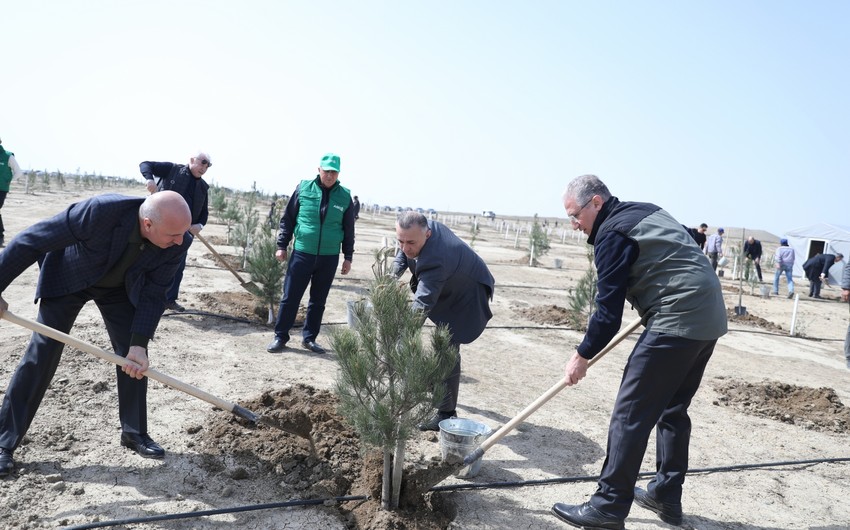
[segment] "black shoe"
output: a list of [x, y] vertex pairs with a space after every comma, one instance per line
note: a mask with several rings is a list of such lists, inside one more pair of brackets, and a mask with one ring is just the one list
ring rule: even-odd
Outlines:
[[662, 521], [671, 525], [678, 526], [682, 524], [683, 520], [683, 513], [681, 503], [667, 503], [661, 502], [650, 495], [648, 491], [638, 487], [634, 488], [634, 502], [641, 507], [656, 513]]
[[794, 297], [794, 293], [789, 293], [787, 297], [788, 299], [792, 299]]
[[587, 530], [621, 530], [625, 528], [623, 519], [616, 518], [605, 514], [601, 512], [587, 502], [580, 505], [568, 505], [561, 503], [556, 503], [552, 508], [552, 512], [559, 518], [570, 525]]
[[12, 454], [12, 451], [0, 448], [0, 477], [5, 477], [9, 475], [14, 467], [14, 462]]
[[178, 312], [183, 312], [185, 311], [185, 307], [181, 305], [175, 300], [171, 301], [167, 301], [165, 305], [165, 309]]
[[326, 350], [314, 341], [310, 341], [306, 340], [302, 342], [302, 347], [309, 350], [314, 353], [319, 354], [325, 354]]
[[419, 431], [439, 431], [439, 423], [446, 419], [456, 418], [456, 411], [449, 412], [437, 411], [430, 419], [425, 422], [418, 425]]
[[267, 345], [267, 351], [271, 353], [280, 353], [286, 348], [287, 340], [278, 338], [275, 338], [272, 342]]
[[0, 237], [0, 248], [5, 247], [5, 241], [3, 237]]
[[134, 451], [144, 458], [162, 459], [165, 455], [164, 449], [155, 442], [146, 434], [139, 434], [122, 432], [121, 439], [121, 445]]

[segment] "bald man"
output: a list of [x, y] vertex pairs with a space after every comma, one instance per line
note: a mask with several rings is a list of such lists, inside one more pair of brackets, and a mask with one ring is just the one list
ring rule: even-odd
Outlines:
[[[33, 263], [40, 262], [40, 273], [34, 300], [39, 301], [38, 322], [68, 334], [79, 312], [88, 301], [94, 301], [100, 312], [114, 351], [132, 362], [123, 367], [116, 367], [120, 423], [122, 428], [120, 444], [147, 458], [164, 458], [164, 450], [148, 436], [146, 402], [147, 379], [142, 375], [149, 367], [147, 346], [164, 311], [166, 293], [191, 241], [191, 213], [184, 199], [174, 191], [163, 191], [143, 199], [112, 194], [97, 196], [72, 205], [54, 217], [35, 223], [18, 234], [0, 254], [0, 317], [9, 308], [1, 292]], [[64, 344], [34, 333], [21, 361], [7, 386], [0, 412], [0, 477], [9, 475], [14, 467], [13, 454], [23, 439], [58, 366]]]

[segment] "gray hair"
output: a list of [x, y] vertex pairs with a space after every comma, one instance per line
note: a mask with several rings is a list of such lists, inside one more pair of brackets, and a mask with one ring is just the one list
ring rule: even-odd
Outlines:
[[210, 162], [209, 166], [212, 166], [212, 161], [210, 156], [207, 152], [200, 150], [199, 150], [191, 157], [196, 159], [201, 158], [205, 159]]
[[404, 230], [411, 229], [414, 225], [419, 227], [424, 231], [428, 229], [427, 218], [421, 213], [412, 210], [408, 210], [399, 214], [397, 217], [397, 223], [400, 228]]
[[599, 195], [603, 201], [607, 201], [611, 196], [611, 194], [607, 187], [597, 176], [590, 174], [586, 174], [575, 178], [568, 184], [562, 196], [562, 200], [566, 202], [567, 198], [571, 197], [579, 204], [583, 204], [587, 202], [595, 195]]

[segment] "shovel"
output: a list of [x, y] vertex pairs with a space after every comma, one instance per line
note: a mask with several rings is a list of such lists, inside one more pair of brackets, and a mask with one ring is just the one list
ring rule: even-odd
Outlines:
[[[285, 432], [307, 439], [310, 443], [311, 451], [315, 452], [314, 442], [310, 433], [310, 425], [292, 427], [282, 424], [274, 419], [262, 417], [236, 404], [228, 402], [199, 389], [153, 369], [149, 369], [142, 373], [149, 378], [186, 393], [216, 406], [250, 422], [255, 425], [262, 423], [279, 429]], [[9, 311], [5, 311], [1, 318], [40, 334], [96, 356], [102, 359], [122, 367], [130, 362], [123, 357], [71, 336], [38, 322], [15, 315]]]
[[[553, 386], [483, 442], [472, 452], [463, 458], [463, 465], [468, 466], [483, 456], [484, 452], [497, 442], [555, 395], [568, 386], [562, 377], [559, 382]], [[611, 350], [640, 325], [642, 318], [637, 318], [620, 331], [595, 357], [588, 362], [588, 368]]]
[[256, 296], [262, 297], [262, 293], [258, 286], [251, 281], [246, 282], [238, 273], [198, 232], [194, 237], [201, 241], [220, 262], [238, 279], [242, 287]]

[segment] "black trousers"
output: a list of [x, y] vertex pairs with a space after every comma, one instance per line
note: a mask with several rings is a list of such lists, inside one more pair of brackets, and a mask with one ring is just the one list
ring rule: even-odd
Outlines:
[[458, 400], [461, 369], [460, 345], [456, 343], [451, 343], [458, 350], [457, 361], [452, 371], [449, 375], [443, 382], [445, 394], [443, 399], [437, 409], [442, 412], [455, 412]]
[[612, 516], [625, 518], [628, 514], [633, 500], [633, 492], [651, 431], [656, 427], [656, 474], [649, 484], [649, 491], [662, 502], [674, 503], [681, 502], [682, 487], [688, 467], [688, 457], [691, 423], [687, 410], [700, 384], [706, 365], [714, 350], [716, 340], [700, 341], [644, 331], [631, 354], [626, 365], [609, 426], [607, 452], [597, 490], [591, 499], [591, 505]]
[[[0, 410], [0, 447], [13, 451], [18, 447], [29, 428], [33, 419], [59, 364], [64, 344], [33, 332], [31, 340], [6, 390]], [[75, 293], [55, 298], [45, 298], [40, 301], [37, 321], [68, 334], [82, 307], [90, 300], [94, 300], [100, 311], [115, 354], [126, 356], [129, 349], [132, 322], [136, 310], [127, 297], [125, 287], [114, 288], [91, 288]], [[120, 423], [123, 431], [138, 434], [147, 433], [146, 393], [147, 389], [147, 377], [140, 380], [129, 377], [116, 365]]]
[[[0, 191], [0, 208], [1, 210], [3, 206], [8, 192], [6, 191]], [[3, 238], [5, 230], [4, 227], [2, 218], [2, 214], [0, 214], [0, 238]]]

